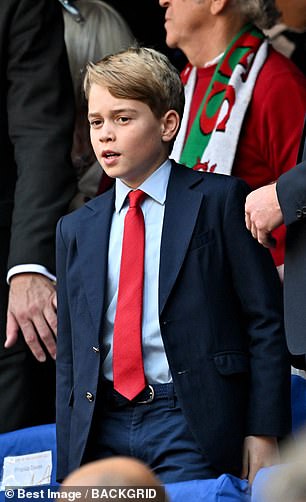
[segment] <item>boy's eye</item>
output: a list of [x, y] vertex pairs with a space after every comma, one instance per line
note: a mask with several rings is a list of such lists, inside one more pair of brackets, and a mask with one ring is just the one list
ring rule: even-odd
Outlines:
[[99, 127], [102, 123], [102, 121], [98, 119], [94, 119], [96, 120], [91, 120], [89, 123], [91, 128], [92, 127]]
[[117, 121], [120, 123], [127, 123], [130, 119], [129, 117], [125, 116], [122, 116], [118, 117]]

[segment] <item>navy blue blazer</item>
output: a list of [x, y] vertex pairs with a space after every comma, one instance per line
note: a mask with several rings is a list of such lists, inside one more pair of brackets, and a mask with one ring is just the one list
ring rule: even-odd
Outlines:
[[[247, 435], [285, 436], [290, 428], [290, 369], [283, 330], [281, 286], [270, 253], [255, 241], [245, 227], [244, 216], [244, 204], [248, 188], [244, 182], [233, 177], [193, 171], [173, 163], [168, 186], [162, 234], [159, 279], [159, 316], [162, 338], [180, 405], [200, 448], [206, 453], [215, 467], [221, 471], [240, 475], [243, 439]], [[81, 463], [93, 417], [102, 355], [93, 348], [99, 346], [104, 308], [109, 231], [114, 207], [113, 189], [61, 219], [57, 229], [58, 318], [57, 401], [58, 479], [62, 478]]]
[[[287, 229], [286, 244], [284, 278], [284, 294], [285, 316], [285, 324], [287, 341], [290, 352], [295, 355], [306, 355], [306, 318], [305, 299], [306, 279], [306, 139], [305, 141], [303, 162], [298, 165], [281, 176], [277, 184], [277, 192]], [[305, 359], [302, 366], [305, 370]]]

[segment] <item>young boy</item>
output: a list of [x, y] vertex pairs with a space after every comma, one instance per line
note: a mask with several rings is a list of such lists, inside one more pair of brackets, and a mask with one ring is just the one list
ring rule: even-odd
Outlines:
[[232, 177], [192, 171], [168, 159], [169, 150], [178, 130], [184, 103], [183, 90], [178, 73], [163, 55], [151, 49], [137, 48], [107, 57], [95, 64], [88, 64], [85, 83], [92, 144], [97, 158], [108, 175], [116, 179], [115, 187], [59, 221], [57, 233], [58, 323], [57, 392], [58, 478], [63, 478], [82, 463], [114, 455], [134, 456], [146, 462], [164, 483], [214, 477], [226, 472], [252, 480], [259, 467], [269, 464], [277, 449], [277, 438], [288, 433], [290, 426], [290, 373], [283, 333], [280, 286], [277, 274], [269, 253], [252, 238], [244, 224], [244, 202], [248, 191], [245, 183]]

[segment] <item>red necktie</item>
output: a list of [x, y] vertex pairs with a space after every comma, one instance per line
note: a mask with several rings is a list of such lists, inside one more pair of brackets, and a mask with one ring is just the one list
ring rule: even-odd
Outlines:
[[139, 189], [128, 193], [130, 205], [125, 217], [122, 247], [120, 273], [117, 306], [114, 325], [113, 356], [113, 377], [115, 390], [130, 400], [139, 394], [146, 385], [145, 380], [142, 353], [142, 315], [143, 293], [144, 263], [145, 233], [144, 217], [140, 205], [146, 194]]

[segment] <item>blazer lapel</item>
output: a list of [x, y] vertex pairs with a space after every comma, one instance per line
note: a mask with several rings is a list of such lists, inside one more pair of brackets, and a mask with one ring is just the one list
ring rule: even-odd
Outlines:
[[202, 193], [193, 189], [194, 186], [202, 182], [202, 176], [195, 172], [181, 166], [178, 166], [173, 162], [172, 170], [170, 176], [167, 192], [161, 246], [159, 280], [159, 313], [161, 314], [177, 277], [185, 257], [195, 225], [203, 197]]
[[105, 293], [107, 273], [109, 232], [114, 208], [114, 190], [109, 190], [103, 197], [99, 197], [87, 204], [88, 210], [88, 217], [84, 218], [77, 231], [77, 243], [79, 254], [81, 273], [88, 304], [94, 324], [97, 328], [97, 334], [99, 333], [100, 325], [104, 308]]

